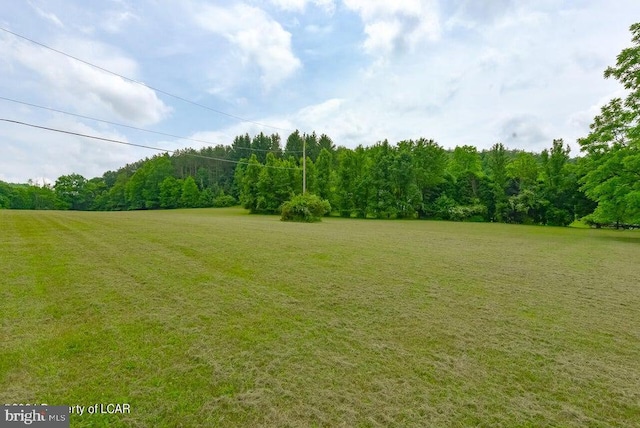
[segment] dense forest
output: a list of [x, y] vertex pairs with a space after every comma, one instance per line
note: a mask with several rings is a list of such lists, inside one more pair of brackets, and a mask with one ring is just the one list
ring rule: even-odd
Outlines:
[[284, 202], [303, 191], [303, 163], [307, 191], [329, 201], [334, 215], [365, 218], [428, 218], [467, 221], [484, 221], [552, 225], [566, 225], [581, 218], [591, 224], [623, 226], [640, 224], [640, 23], [631, 26], [633, 45], [619, 53], [616, 66], [607, 68], [604, 75], [619, 81], [627, 91], [627, 98], [615, 98], [603, 107], [592, 123], [589, 135], [578, 140], [582, 156], [571, 158], [568, 145], [558, 138], [540, 153], [511, 150], [498, 143], [483, 152], [468, 144], [449, 151], [430, 139], [407, 140], [392, 144], [385, 140], [366, 147], [361, 145], [353, 149], [336, 146], [329, 136], [292, 132], [283, 145], [278, 134], [236, 137], [231, 145], [182, 150], [145, 159], [91, 179], [75, 174], [60, 176], [53, 186], [0, 183], [0, 208], [25, 209], [119, 210], [164, 209], [183, 207], [221, 207], [239, 204], [255, 213], [277, 213]]
[[119, 210], [227, 206], [239, 203], [256, 213], [276, 213], [285, 201], [302, 192], [303, 180], [302, 150], [306, 151], [306, 190], [330, 201], [334, 213], [345, 217], [392, 218], [437, 218], [441, 219], [565, 225], [592, 212], [596, 206], [580, 188], [579, 162], [569, 157], [569, 150], [562, 140], [555, 140], [550, 148], [539, 154], [509, 150], [497, 143], [489, 150], [480, 152], [473, 146], [462, 146], [448, 151], [432, 140], [402, 141], [393, 146], [385, 140], [368, 147], [337, 148], [327, 135], [301, 134], [296, 131], [289, 136], [283, 149], [278, 135], [237, 136], [230, 147], [219, 146], [154, 156], [89, 180], [76, 173], [59, 177], [54, 186], [16, 185], [0, 184], [0, 206], [7, 208], [36, 209]]

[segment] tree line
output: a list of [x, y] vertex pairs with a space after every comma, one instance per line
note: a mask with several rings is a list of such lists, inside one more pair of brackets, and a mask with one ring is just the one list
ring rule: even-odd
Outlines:
[[232, 145], [181, 150], [171, 155], [157, 155], [91, 179], [75, 174], [60, 176], [53, 186], [18, 185], [0, 184], [0, 207], [23, 209], [128, 210], [241, 205], [255, 213], [277, 213], [282, 205], [294, 195], [302, 193], [303, 177], [303, 149], [306, 153], [306, 177], [307, 191], [329, 201], [335, 216], [367, 218], [436, 218], [440, 219], [564, 225], [593, 211], [594, 205], [580, 189], [578, 163], [569, 157], [569, 148], [560, 140], [555, 140], [550, 148], [539, 154], [510, 150], [497, 143], [490, 150], [478, 151], [474, 146], [460, 146], [448, 151], [432, 140], [423, 139], [402, 141], [393, 146], [386, 140], [367, 147], [359, 146], [354, 149], [336, 146], [327, 135], [302, 134], [297, 131], [289, 135], [283, 148], [278, 135], [237, 136]]
[[[359, 146], [354, 149], [340, 147], [335, 150], [322, 148], [315, 159], [311, 156], [306, 158], [307, 190], [330, 202], [334, 214], [346, 217], [373, 218], [434, 218], [438, 219], [560, 225], [567, 225], [577, 218], [587, 215], [594, 209], [594, 205], [579, 188], [577, 162], [569, 157], [569, 147], [560, 140], [553, 141], [552, 147], [539, 154], [510, 150], [498, 143], [489, 150], [479, 151], [473, 146], [460, 146], [448, 151], [432, 140], [419, 139], [402, 141], [393, 146], [386, 140], [367, 147]], [[294, 194], [301, 193], [301, 158], [279, 156], [268, 152], [264, 163], [254, 155], [236, 168], [235, 179], [239, 200], [244, 207], [256, 213], [276, 213], [282, 204]]]
[[553, 225], [566, 225], [579, 218], [593, 224], [623, 226], [640, 224], [640, 41], [640, 23], [631, 26], [633, 46], [618, 54], [616, 66], [605, 69], [605, 78], [616, 78], [627, 91], [627, 97], [612, 99], [594, 119], [588, 136], [578, 140], [583, 155], [574, 159], [562, 139], [553, 140], [548, 148], [539, 153], [508, 149], [499, 142], [486, 151], [466, 144], [449, 151], [430, 139], [405, 140], [393, 145], [385, 140], [366, 147], [361, 145], [353, 149], [336, 146], [329, 136], [292, 132], [283, 146], [279, 134], [240, 135], [230, 145], [181, 150], [145, 159], [91, 179], [75, 174], [60, 176], [53, 186], [0, 183], [0, 208], [29, 209], [114, 210], [160, 209], [241, 205], [255, 213], [277, 213], [286, 201], [303, 192], [303, 163], [306, 174], [306, 190], [329, 202], [334, 215], [364, 218], [425, 218]]
[[366, 147], [361, 145], [353, 149], [336, 147], [327, 135], [302, 134], [297, 131], [289, 135], [283, 149], [278, 135], [237, 136], [232, 145], [180, 150], [172, 154], [156, 155], [91, 179], [75, 174], [60, 176], [53, 186], [0, 183], [0, 207], [17, 209], [132, 210], [231, 206], [239, 204], [254, 213], [277, 214], [284, 203], [303, 191], [303, 147], [306, 152], [306, 191], [330, 202], [333, 215], [362, 218], [414, 218], [554, 225], [565, 225], [584, 217], [598, 224], [627, 223], [626, 217], [602, 219], [597, 209], [599, 205], [584, 189], [592, 189], [584, 183], [594, 158], [571, 158], [569, 146], [560, 139], [554, 140], [549, 148], [537, 153], [508, 149], [499, 142], [488, 150], [480, 151], [466, 144], [449, 151], [431, 139], [403, 140], [394, 145], [385, 140]]

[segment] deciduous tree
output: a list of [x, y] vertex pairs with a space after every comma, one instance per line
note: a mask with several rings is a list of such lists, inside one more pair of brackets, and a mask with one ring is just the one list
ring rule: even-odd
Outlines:
[[55, 183], [54, 188], [56, 194], [63, 207], [73, 210], [88, 210], [91, 204], [90, 195], [87, 187], [88, 183], [86, 178], [79, 174], [71, 174], [60, 176]]
[[626, 99], [616, 98], [603, 107], [590, 126], [591, 131], [588, 136], [579, 140], [580, 148], [586, 155], [581, 164], [584, 176], [581, 178], [582, 188], [587, 196], [597, 203], [597, 208], [587, 219], [595, 223], [614, 223], [618, 225], [625, 223], [640, 224], [640, 22], [630, 26], [633, 46], [625, 49], [618, 55], [616, 66], [607, 68], [604, 74], [605, 78], [614, 78], [620, 82], [628, 92]]
[[180, 199], [180, 206], [187, 208], [195, 208], [199, 206], [200, 198], [200, 191], [193, 177], [190, 176], [183, 180], [182, 189]]

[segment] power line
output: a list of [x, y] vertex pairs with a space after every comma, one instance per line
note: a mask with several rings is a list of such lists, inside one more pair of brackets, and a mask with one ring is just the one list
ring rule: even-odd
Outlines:
[[185, 98], [154, 87], [142, 82], [125, 76], [74, 56], [27, 37], [14, 32], [0, 26], [0, 30], [49, 50], [65, 56], [72, 59], [123, 79], [130, 82], [143, 86], [147, 88], [179, 100], [211, 111], [234, 119], [242, 122], [255, 124], [256, 125], [282, 131], [291, 132], [294, 130], [274, 126], [243, 118], [239, 116], [224, 112]]
[[[179, 154], [223, 162], [245, 165], [253, 165], [249, 162], [237, 161], [226, 159], [213, 157], [191, 153], [185, 153], [175, 150], [166, 149], [145, 145], [133, 143], [86, 134], [54, 128], [33, 124], [15, 120], [0, 118], [1, 121], [39, 129], [71, 135], [92, 139], [119, 144], [143, 148], [173, 154]], [[297, 168], [258, 164], [259, 166], [267, 168], [290, 170], [296, 170]]]
[[[212, 145], [213, 146], [218, 144], [213, 142], [165, 133], [132, 126], [115, 122], [105, 120], [83, 115], [69, 112], [53, 108], [17, 100], [0, 96], [0, 99], [3, 100], [28, 106], [50, 111], [81, 118], [95, 121], [112, 125], [164, 136], [190, 141]], [[240, 149], [249, 151], [268, 152], [272, 152], [272, 150], [266, 149], [260, 149], [248, 147], [236, 147], [230, 146], [232, 150]], [[302, 153], [302, 151], [286, 150], [282, 151], [286, 153]]]

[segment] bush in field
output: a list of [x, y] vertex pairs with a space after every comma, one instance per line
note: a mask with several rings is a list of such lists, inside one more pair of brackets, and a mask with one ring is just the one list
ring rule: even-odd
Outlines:
[[214, 201], [213, 206], [216, 207], [230, 207], [236, 205], [237, 203], [236, 199], [233, 196], [222, 193], [222, 194], [215, 198]]
[[479, 222], [486, 221], [484, 217], [487, 212], [487, 207], [481, 204], [475, 204], [471, 205], [457, 205], [449, 209], [449, 219], [455, 221], [466, 221]]
[[455, 221], [466, 221], [479, 222], [486, 221], [487, 209], [485, 205], [481, 204], [479, 200], [474, 200], [472, 204], [468, 205], [460, 205], [453, 199], [445, 195], [441, 195], [434, 203], [434, 210], [436, 218]]
[[284, 203], [281, 208], [281, 221], [314, 222], [321, 221], [321, 217], [330, 211], [331, 207], [328, 201], [321, 198], [315, 195], [309, 194], [302, 195], [296, 195], [291, 200]]

